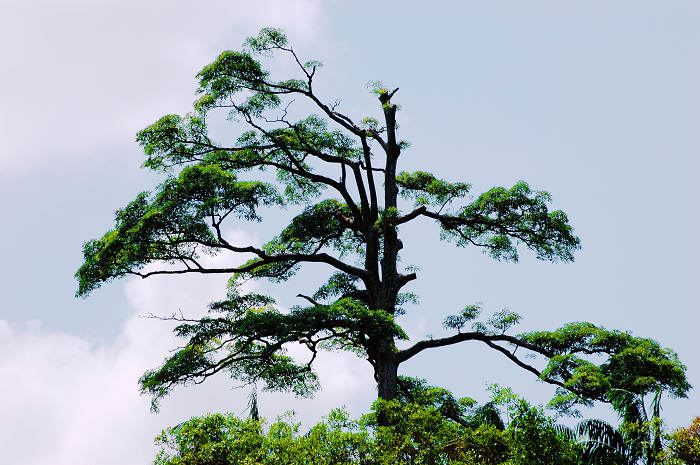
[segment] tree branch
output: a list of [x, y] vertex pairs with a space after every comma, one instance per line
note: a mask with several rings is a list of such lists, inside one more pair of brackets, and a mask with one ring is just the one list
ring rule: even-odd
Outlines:
[[516, 346], [522, 347], [550, 358], [555, 354], [540, 347], [521, 340], [516, 337], [502, 334], [500, 335], [491, 335], [478, 332], [469, 332], [465, 333], [461, 333], [448, 337], [421, 341], [406, 349], [398, 352], [397, 357], [400, 364], [426, 349], [446, 346], [470, 340], [477, 340], [486, 343], [497, 341], [507, 342]]
[[330, 265], [339, 270], [362, 279], [366, 279], [368, 275], [366, 270], [349, 265], [326, 253], [302, 254], [298, 253], [274, 255], [269, 255], [262, 250], [251, 246], [245, 247], [226, 246], [220, 245], [220, 247], [237, 252], [250, 253], [256, 254], [262, 260], [241, 267], [223, 268], [192, 268], [176, 270], [157, 270], [144, 273], [127, 269], [126, 273], [135, 275], [145, 278], [153, 275], [168, 274], [182, 274], [193, 273], [210, 274], [251, 272], [256, 269], [269, 264], [282, 262], [311, 263], [324, 263]]
[[400, 217], [396, 218], [395, 223], [397, 225], [405, 223], [410, 221], [414, 219], [419, 216], [426, 214], [427, 210], [425, 206], [421, 206], [408, 214]]
[[312, 298], [308, 296], [301, 294], [297, 294], [297, 297], [302, 298], [310, 302], [312, 305], [317, 306], [321, 306], [321, 304]]
[[[517, 365], [522, 368], [532, 373], [545, 382], [570, 390], [563, 382], [552, 378], [544, 377], [542, 371], [524, 362], [515, 355], [515, 350], [511, 351], [495, 343], [498, 341], [506, 342], [515, 345], [516, 349], [522, 347], [550, 358], [556, 355], [542, 348], [521, 340], [515, 337], [506, 335], [490, 335], [478, 332], [470, 332], [468, 333], [460, 333], [450, 337], [420, 341], [409, 348], [398, 352], [397, 357], [398, 362], [401, 363], [407, 360], [426, 349], [446, 346], [469, 340], [476, 340], [484, 343], [491, 348], [503, 354]], [[605, 399], [596, 399], [598, 400], [605, 401]]]

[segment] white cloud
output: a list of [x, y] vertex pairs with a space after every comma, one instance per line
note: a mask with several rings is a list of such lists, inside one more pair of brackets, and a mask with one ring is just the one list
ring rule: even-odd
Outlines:
[[195, 87], [194, 74], [222, 49], [239, 47], [244, 37], [267, 25], [284, 27], [297, 42], [309, 41], [318, 35], [321, 6], [320, 0], [207, 1], [203, 2], [170, 1], [104, 0], [94, 1], [74, 0], [27, 2], [0, 0], [3, 12], [0, 16], [0, 142], [0, 176], [24, 173], [68, 159], [84, 160], [109, 148], [123, 147], [133, 140], [134, 133], [167, 112], [185, 112], [190, 109]]
[[[76, 336], [44, 330], [37, 321], [17, 327], [0, 320], [0, 419], [0, 436], [3, 447], [3, 462], [15, 465], [103, 465], [129, 463], [151, 463], [155, 454], [153, 439], [164, 427], [175, 425], [189, 417], [215, 411], [244, 412], [249, 391], [232, 389], [235, 383], [222, 374], [201, 385], [178, 389], [162, 402], [160, 414], [149, 413], [149, 399], [138, 394], [137, 380], [145, 370], [156, 367], [179, 342], [170, 333], [171, 325], [164, 322], [140, 317], [149, 313], [167, 315], [179, 310], [189, 316], [200, 314], [208, 302], [222, 296], [225, 290], [226, 276], [169, 276], [130, 281], [125, 288], [133, 312], [115, 340], [92, 344]], [[270, 419], [293, 408], [307, 425], [334, 408], [344, 405], [353, 406], [355, 415], [366, 409], [374, 395], [371, 371], [367, 363], [349, 354], [324, 354], [316, 363], [323, 387], [315, 399], [296, 399], [287, 394], [267, 393], [260, 396], [261, 412]], [[232, 241], [255, 243], [255, 239], [236, 231], [228, 235]]]

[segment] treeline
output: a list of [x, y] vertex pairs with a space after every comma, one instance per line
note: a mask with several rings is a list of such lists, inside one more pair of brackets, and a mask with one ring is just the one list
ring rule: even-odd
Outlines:
[[155, 465], [221, 465], [228, 464], [273, 465], [515, 465], [693, 465], [700, 464], [700, 416], [690, 426], [665, 435], [660, 417], [639, 412], [638, 418], [631, 417], [629, 411], [621, 411], [622, 423], [617, 428], [601, 420], [583, 420], [574, 429], [559, 424], [540, 407], [534, 406], [507, 389], [495, 386], [492, 401], [479, 405], [470, 398], [455, 399], [445, 390], [431, 387], [424, 389], [418, 402], [376, 400], [369, 414], [353, 420], [344, 410], [334, 410], [319, 423], [305, 431], [291, 413], [270, 424], [257, 418], [242, 419], [230, 414], [215, 414], [194, 418], [163, 432], [156, 440], [160, 450], [155, 461]]

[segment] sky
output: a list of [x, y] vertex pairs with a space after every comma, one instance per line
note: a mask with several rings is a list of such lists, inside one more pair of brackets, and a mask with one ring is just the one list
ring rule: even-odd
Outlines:
[[[412, 337], [443, 334], [441, 319], [468, 304], [481, 301], [486, 312], [508, 308], [523, 315], [521, 330], [553, 329], [568, 321], [586, 321], [652, 338], [678, 352], [692, 385], [700, 386], [700, 353], [697, 349], [699, 261], [697, 185], [700, 113], [700, 5], [695, 1], [653, 2], [466, 2], [266, 1], [38, 1], [0, 0], [0, 238], [5, 266], [0, 270], [0, 443], [8, 464], [98, 465], [153, 462], [155, 436], [166, 427], [203, 413], [222, 411], [244, 414], [248, 391], [223, 378], [173, 392], [156, 415], [149, 412], [149, 399], [138, 395], [137, 377], [157, 365], [176, 344], [167, 324], [143, 316], [180, 311], [195, 314], [224, 293], [226, 277], [186, 277], [119, 281], [77, 300], [73, 275], [81, 263], [81, 243], [110, 229], [114, 211], [160, 180], [139, 167], [144, 158], [134, 140], [135, 133], [162, 115], [190, 111], [196, 85], [194, 74], [224, 49], [235, 49], [264, 25], [284, 28], [298, 53], [325, 63], [317, 78], [318, 91], [357, 119], [378, 109], [365, 83], [376, 79], [398, 89], [400, 135], [412, 143], [402, 162], [404, 170], [426, 169], [448, 180], [472, 182], [475, 192], [524, 180], [553, 194], [553, 207], [565, 210], [583, 244], [573, 264], [540, 263], [524, 250], [519, 264], [495, 262], [474, 249], [457, 249], [439, 241], [439, 232], [428, 223], [405, 229], [403, 261], [421, 267], [412, 289], [422, 300], [401, 322]], [[401, 368], [403, 374], [423, 377], [460, 395], [486, 400], [485, 386], [498, 381], [536, 402], [546, 402], [552, 390], [483, 347], [466, 345], [426, 352]], [[343, 404], [356, 416], [366, 411], [374, 396], [370, 365], [347, 354], [329, 354], [318, 360], [322, 389], [313, 401], [273, 393], [261, 395], [261, 412], [270, 419], [290, 408], [307, 424]], [[670, 427], [686, 424], [700, 412], [700, 397], [694, 389], [687, 399], [665, 399], [663, 411]], [[257, 228], [233, 224], [231, 234], [261, 244], [282, 224], [280, 216]], [[281, 304], [291, 307], [295, 293], [313, 290], [309, 283], [321, 275], [314, 271], [279, 290]]]

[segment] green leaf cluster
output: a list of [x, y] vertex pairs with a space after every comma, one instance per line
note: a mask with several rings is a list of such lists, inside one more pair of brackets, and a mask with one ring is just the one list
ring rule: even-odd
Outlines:
[[467, 195], [472, 185], [465, 183], [450, 183], [436, 178], [433, 174], [421, 171], [412, 173], [402, 172], [397, 175], [396, 182], [400, 189], [399, 193], [402, 197], [415, 200], [416, 206], [425, 205], [437, 206], [441, 208], [453, 200]]
[[[627, 333], [615, 330], [609, 330], [585, 323], [570, 323], [555, 331], [539, 331], [522, 334], [519, 337], [539, 348], [548, 355], [549, 361], [542, 376], [561, 381], [564, 387], [577, 395], [562, 392], [553, 402], [563, 406], [588, 399], [609, 400], [609, 393], [614, 389], [627, 391], [642, 396], [660, 389], [678, 397], [685, 396], [690, 387], [685, 376], [685, 367], [674, 352], [661, 346], [651, 339], [634, 337]], [[604, 356], [603, 363], [596, 364], [586, 358], [588, 356]]]
[[147, 264], [159, 261], [173, 264], [182, 263], [189, 267], [197, 267], [200, 253], [214, 253], [222, 244], [208, 223], [212, 219], [219, 222], [230, 216], [249, 221], [260, 221], [257, 211], [260, 206], [279, 205], [282, 201], [274, 186], [260, 181], [239, 181], [235, 175], [214, 164], [201, 163], [184, 168], [177, 177], [169, 177], [154, 194], [143, 192], [124, 208], [115, 213], [115, 228], [107, 233], [100, 239], [86, 242], [83, 247], [85, 261], [76, 274], [79, 282], [78, 296], [85, 296], [104, 282], [140, 270]]
[[447, 328], [455, 329], [460, 332], [462, 328], [469, 322], [478, 318], [481, 312], [481, 307], [477, 304], [473, 304], [465, 307], [459, 314], [455, 315], [450, 315], [444, 319], [443, 326]]
[[565, 213], [561, 210], [549, 211], [547, 205], [551, 200], [550, 194], [543, 191], [532, 191], [527, 183], [519, 182], [510, 189], [499, 187], [494, 188], [481, 195], [472, 203], [459, 209], [454, 217], [446, 217], [440, 220], [444, 238], [453, 239], [458, 246], [476, 245], [485, 248], [492, 257], [509, 261], [518, 261], [517, 242], [521, 242], [536, 253], [537, 259], [572, 261], [574, 251], [580, 247], [580, 240], [574, 235]]
[[[150, 394], [153, 398], [153, 408], [176, 385], [200, 382], [214, 373], [225, 370], [234, 378], [246, 382], [263, 381], [265, 390], [290, 391], [300, 396], [311, 395], [319, 386], [311, 364], [320, 349], [346, 348], [356, 350], [365, 347], [373, 339], [379, 337], [407, 338], [406, 334], [394, 321], [394, 317], [383, 310], [368, 310], [363, 304], [350, 298], [339, 299], [331, 304], [295, 308], [284, 314], [273, 307], [271, 298], [254, 294], [242, 296], [233, 290], [228, 299], [211, 305], [213, 316], [184, 322], [175, 329], [177, 335], [188, 340], [187, 344], [167, 359], [160, 368], [146, 372], [140, 380], [142, 392]], [[311, 358], [307, 363], [299, 362], [286, 355], [287, 344], [303, 344], [309, 349]]]
[[669, 437], [669, 448], [671, 457], [688, 465], [700, 465], [700, 416], [695, 418], [688, 427], [680, 428], [676, 429]]
[[314, 299], [323, 300], [334, 297], [350, 295], [358, 291], [357, 285], [359, 280], [357, 277], [338, 272], [331, 275], [326, 283], [317, 289], [313, 296]]

